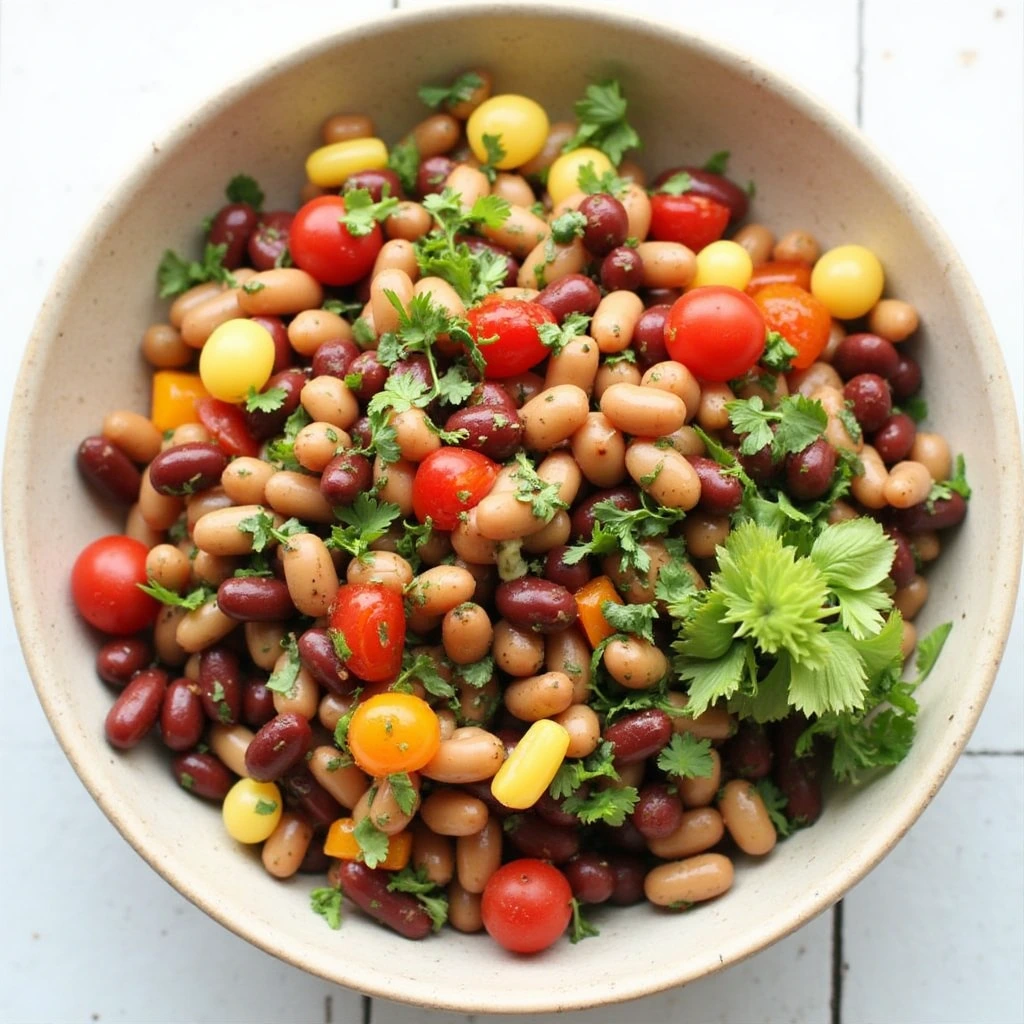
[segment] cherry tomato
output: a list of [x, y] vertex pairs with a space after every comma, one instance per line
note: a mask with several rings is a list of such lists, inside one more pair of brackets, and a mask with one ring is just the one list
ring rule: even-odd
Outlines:
[[453, 447], [445, 447], [432, 452], [418, 466], [413, 484], [413, 508], [421, 523], [430, 515], [436, 528], [450, 531], [458, 524], [459, 514], [472, 508], [490, 491], [498, 472], [497, 464], [479, 452]]
[[79, 613], [89, 624], [106, 633], [121, 635], [134, 633], [152, 624], [161, 605], [137, 586], [147, 582], [145, 563], [148, 550], [144, 544], [130, 537], [119, 535], [110, 535], [92, 542], [80, 553], [72, 569], [71, 580], [72, 597]]
[[789, 284], [796, 285], [806, 290], [810, 289], [811, 268], [809, 264], [799, 261], [769, 261], [755, 267], [750, 280], [746, 288], [747, 293], [753, 296], [759, 289], [770, 285], [781, 284]]
[[389, 692], [374, 696], [360, 703], [352, 716], [347, 737], [350, 751], [358, 766], [373, 777], [382, 777], [393, 773], [415, 771], [423, 767], [436, 754], [440, 744], [440, 726], [437, 716], [427, 703], [415, 695], [395, 692]]
[[686, 192], [677, 196], [664, 193], [656, 193], [651, 196], [652, 216], [650, 230], [650, 237], [657, 240], [680, 242], [696, 252], [722, 237], [729, 222], [730, 212], [728, 207], [704, 196]]
[[723, 382], [741, 376], [752, 368], [760, 357], [765, 345], [766, 331], [764, 318], [752, 299], [742, 292], [727, 286], [697, 287], [685, 294], [674, 303], [667, 317], [665, 329], [666, 347], [671, 358], [685, 365], [698, 377], [708, 381]]
[[486, 377], [490, 379], [510, 377], [527, 371], [547, 357], [550, 351], [541, 341], [537, 331], [538, 325], [557, 322], [554, 316], [548, 309], [536, 303], [503, 299], [495, 299], [469, 310], [467, 314], [470, 332], [478, 343], [495, 337], [493, 342], [480, 345], [486, 365]]
[[221, 449], [230, 456], [244, 456], [257, 457], [259, 453], [259, 444], [249, 431], [244, 413], [241, 407], [210, 397], [199, 399], [195, 404], [196, 413], [200, 423], [208, 430]]
[[831, 326], [831, 317], [826, 306], [806, 290], [794, 284], [779, 283], [761, 287], [752, 298], [763, 314], [767, 329], [779, 332], [797, 349], [798, 354], [791, 365], [796, 369], [806, 369], [813, 364], [828, 343]]
[[360, 679], [372, 682], [391, 679], [400, 671], [405, 638], [405, 615], [401, 596], [377, 584], [343, 584], [338, 591], [330, 618], [330, 627], [341, 632], [351, 653], [346, 662], [347, 667]]
[[353, 284], [368, 274], [383, 244], [383, 236], [379, 224], [375, 223], [367, 234], [357, 236], [351, 234], [341, 221], [345, 211], [344, 197], [329, 195], [313, 199], [299, 209], [291, 225], [289, 236], [289, 248], [294, 264], [309, 273], [322, 283], [337, 286]]
[[481, 912], [485, 930], [505, 949], [520, 953], [535, 953], [548, 948], [564, 933], [570, 921], [572, 890], [565, 876], [549, 863], [536, 859], [525, 858], [512, 861], [499, 868], [487, 882], [482, 895]]

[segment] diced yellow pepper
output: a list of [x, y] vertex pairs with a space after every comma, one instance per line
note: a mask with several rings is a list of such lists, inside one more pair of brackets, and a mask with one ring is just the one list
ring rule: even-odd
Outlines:
[[383, 169], [387, 166], [388, 152], [384, 142], [377, 138], [357, 138], [330, 144], [314, 150], [306, 159], [306, 173], [311, 183], [324, 188], [340, 187], [349, 176], [362, 171]]
[[208, 394], [198, 374], [166, 370], [153, 373], [152, 386], [151, 420], [159, 431], [173, 430], [182, 424], [196, 422], [195, 402]]
[[610, 578], [606, 576], [597, 576], [575, 592], [580, 624], [592, 648], [596, 648], [599, 643], [616, 632], [615, 628], [609, 624], [603, 614], [602, 607], [605, 602], [619, 604], [623, 603]]
[[569, 734], [565, 728], [550, 719], [542, 719], [533, 723], [493, 778], [491, 786], [492, 795], [506, 807], [521, 810], [532, 806], [548, 788], [564, 759], [569, 743]]
[[[356, 824], [352, 817], [335, 820], [329, 828], [324, 845], [324, 851], [327, 856], [343, 860], [355, 861], [361, 859], [361, 849], [354, 835]], [[385, 870], [396, 871], [402, 870], [410, 860], [413, 838], [411, 832], [403, 831], [389, 837], [388, 850], [385, 859], [378, 863], [377, 867]]]

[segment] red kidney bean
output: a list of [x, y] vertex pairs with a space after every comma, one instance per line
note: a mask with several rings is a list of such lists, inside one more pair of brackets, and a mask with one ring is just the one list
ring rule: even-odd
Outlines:
[[570, 274], [546, 286], [533, 301], [549, 310], [561, 324], [570, 313], [594, 314], [602, 295], [596, 284], [588, 277], [582, 274]]
[[537, 801], [533, 807], [533, 811], [546, 822], [556, 826], [578, 828], [579, 820], [575, 815], [562, 809], [561, 803], [553, 797], [546, 791]]
[[894, 398], [899, 402], [916, 395], [922, 386], [922, 372], [919, 363], [912, 357], [898, 351], [898, 361], [895, 369], [889, 379], [890, 384]]
[[211, 224], [208, 235], [208, 242], [214, 246], [225, 245], [226, 250], [222, 260], [223, 266], [229, 270], [237, 269], [243, 263], [249, 238], [257, 224], [258, 217], [252, 205], [241, 203], [228, 203], [218, 211]]
[[[772, 730], [773, 736], [774, 761], [776, 766], [794, 759], [796, 755], [796, 748], [801, 737], [810, 724], [808, 720], [802, 713], [794, 712], [774, 725]], [[812, 753], [804, 756], [819, 756], [822, 752], [821, 742], [822, 736], [813, 737]]]
[[257, 457], [259, 453], [258, 442], [249, 429], [246, 418], [246, 414], [241, 407], [208, 397], [195, 401], [195, 408], [197, 419], [209, 432], [217, 443], [228, 455]]
[[877, 335], [866, 333], [855, 333], [847, 336], [838, 346], [832, 360], [832, 365], [844, 380], [848, 380], [860, 374], [873, 373], [886, 379], [890, 378], [896, 370], [899, 362], [899, 354], [893, 344]]
[[474, 387], [467, 402], [467, 407], [486, 406], [500, 407], [512, 413], [516, 413], [516, 404], [504, 386], [494, 381], [484, 381]]
[[605, 858], [614, 873], [614, 886], [608, 902], [618, 906], [627, 906], [644, 900], [644, 879], [647, 872], [645, 861], [639, 857], [621, 853], [608, 853]]
[[601, 835], [608, 844], [626, 853], [645, 855], [648, 850], [647, 841], [628, 817], [621, 826], [613, 827], [603, 823], [598, 826]]
[[664, 838], [676, 830], [682, 822], [683, 805], [676, 789], [665, 782], [647, 783], [640, 789], [637, 803], [630, 817], [633, 824], [643, 837], [648, 840]]
[[665, 325], [671, 305], [667, 303], [660, 303], [648, 307], [641, 315], [634, 329], [632, 346], [636, 354], [639, 365], [644, 369], [669, 359], [664, 338]]
[[298, 869], [298, 873], [323, 875], [331, 865], [332, 859], [324, 851], [324, 836], [314, 836]]
[[345, 813], [338, 802], [317, 782], [303, 762], [282, 776], [279, 781], [287, 802], [302, 811], [315, 827], [326, 827]]
[[297, 369], [289, 369], [273, 375], [267, 382], [264, 389], [279, 388], [285, 392], [281, 406], [272, 411], [253, 410], [255, 411], [242, 410], [250, 435], [259, 440], [265, 440], [282, 432], [286, 420], [299, 406], [301, 392], [307, 381], [307, 377], [304, 371]]
[[368, 416], [360, 416], [349, 429], [349, 434], [352, 439], [354, 444], [360, 447], [368, 447], [372, 438], [372, 428]]
[[342, 379], [350, 372], [350, 367], [360, 353], [358, 346], [350, 339], [338, 338], [325, 341], [317, 348], [312, 361], [312, 373], [314, 377], [331, 376]]
[[325, 466], [320, 479], [320, 491], [324, 498], [333, 506], [351, 505], [358, 495], [370, 489], [373, 475], [372, 466], [366, 456], [356, 452], [347, 451], [336, 456]]
[[302, 761], [312, 742], [312, 731], [306, 718], [294, 712], [286, 712], [276, 716], [260, 728], [246, 750], [245, 757], [246, 770], [250, 776], [258, 781], [275, 781]]
[[689, 193], [711, 199], [729, 208], [732, 220], [741, 220], [747, 213], [749, 201], [746, 191], [726, 177], [695, 166], [671, 168], [658, 175], [653, 184], [655, 190], [674, 174], [684, 171], [690, 176], [691, 181]]
[[338, 878], [343, 893], [367, 915], [406, 938], [416, 940], [425, 938], [432, 931], [432, 921], [424, 907], [415, 897], [405, 893], [389, 891], [388, 885], [392, 877], [391, 873], [380, 869], [372, 869], [357, 861], [341, 861], [338, 866]]
[[297, 647], [300, 660], [318, 683], [335, 694], [344, 695], [351, 693], [354, 687], [347, 670], [335, 650], [328, 631], [321, 628], [311, 628], [302, 633], [298, 640]]
[[508, 380], [502, 385], [513, 404], [515, 409], [519, 409], [528, 401], [545, 389], [544, 380], [537, 374], [530, 372], [526, 372]]
[[621, 765], [637, 763], [656, 753], [669, 742], [672, 732], [672, 723], [668, 715], [660, 709], [652, 708], [629, 713], [605, 728], [603, 738], [614, 745], [614, 759], [616, 764]]
[[508, 817], [516, 812], [500, 803], [491, 793], [491, 780], [460, 784], [460, 789], [481, 800], [486, 804], [491, 815], [502, 818]]
[[646, 309], [647, 308], [659, 305], [666, 305], [671, 306], [683, 293], [683, 289], [679, 288], [647, 288], [641, 290], [640, 295]]
[[77, 466], [82, 477], [106, 499], [130, 505], [137, 500], [141, 484], [141, 474], [129, 458], [117, 447], [101, 436], [87, 437], [79, 446], [77, 454]]
[[506, 830], [506, 836], [519, 853], [525, 857], [549, 860], [556, 865], [566, 862], [579, 852], [580, 837], [578, 824], [569, 827], [554, 825], [533, 814], [528, 813], [514, 818], [511, 827]]
[[581, 540], [590, 540], [594, 527], [594, 507], [598, 502], [610, 501], [618, 508], [625, 511], [634, 510], [640, 508], [640, 500], [635, 489], [630, 487], [618, 487], [595, 492], [577, 504], [571, 515], [571, 527], [574, 538]]
[[775, 783], [787, 801], [784, 812], [787, 819], [800, 826], [806, 826], [814, 823], [821, 814], [823, 799], [822, 789], [814, 757], [784, 760], [776, 768], [773, 776]]
[[890, 389], [886, 380], [876, 374], [867, 373], [856, 375], [847, 382], [843, 390], [844, 396], [851, 405], [851, 411], [865, 432], [870, 433], [878, 429], [890, 415], [892, 406]]
[[488, 251], [505, 260], [506, 268], [506, 274], [503, 284], [507, 287], [516, 287], [520, 266], [520, 264], [509, 251], [494, 243], [476, 236], [461, 235], [457, 237], [457, 241], [465, 243], [472, 254], [477, 255], [484, 251]]
[[241, 621], [277, 622], [288, 619], [296, 613], [286, 584], [281, 580], [271, 577], [232, 577], [219, 584], [217, 596], [218, 607], [228, 617]]
[[948, 529], [961, 523], [966, 516], [967, 504], [962, 496], [954, 492], [947, 498], [938, 498], [931, 502], [924, 502], [911, 507], [892, 511], [892, 523], [900, 529], [911, 534], [932, 530]]
[[563, 558], [569, 549], [568, 545], [559, 545], [546, 552], [543, 575], [548, 580], [563, 587], [571, 592], [575, 592], [592, 578], [592, 569], [589, 560], [585, 558], [572, 565], [566, 563]]
[[252, 321], [265, 328], [271, 336], [275, 349], [275, 355], [272, 367], [272, 374], [277, 374], [292, 367], [295, 353], [288, 338], [287, 329], [281, 317], [269, 315], [250, 316]]
[[766, 445], [751, 455], [744, 455], [734, 452], [743, 468], [755, 483], [762, 486], [766, 486], [772, 483], [775, 478], [778, 467], [772, 456], [771, 445]]
[[273, 269], [287, 248], [289, 233], [294, 214], [288, 211], [271, 211], [260, 215], [259, 222], [249, 239], [247, 247], [250, 263], [258, 271]]
[[548, 580], [531, 577], [525, 577], [502, 583], [496, 588], [495, 603], [499, 614], [514, 626], [546, 634], [560, 632], [575, 623], [578, 614], [574, 595], [565, 588]]
[[178, 784], [195, 795], [204, 799], [219, 802], [223, 800], [235, 781], [234, 776], [220, 760], [212, 754], [194, 751], [177, 756], [172, 761], [172, 771]]
[[160, 714], [160, 726], [162, 738], [167, 747], [175, 751], [189, 750], [198, 743], [202, 735], [206, 721], [202, 703], [197, 691], [198, 687], [192, 680], [182, 677], [173, 681], [164, 693]]
[[355, 189], [364, 189], [369, 192], [373, 202], [380, 202], [384, 195], [384, 188], [387, 187], [389, 196], [402, 199], [404, 195], [400, 179], [396, 173], [389, 169], [363, 171], [352, 174], [344, 182], [342, 188], [342, 194]]
[[430, 194], [440, 194], [443, 190], [445, 181], [456, 165], [452, 159], [445, 155], [430, 156], [421, 161], [417, 172], [416, 185], [416, 190], [420, 197], [424, 197]]
[[164, 694], [168, 684], [168, 674], [160, 668], [150, 668], [138, 672], [120, 694], [108, 712], [105, 722], [106, 737], [112, 746], [121, 749], [128, 749], [138, 744], [155, 724], [160, 714]]
[[445, 429], [450, 431], [466, 429], [469, 434], [460, 444], [464, 447], [477, 451], [496, 461], [503, 461], [511, 457], [520, 445], [524, 427], [510, 402], [507, 407], [495, 405], [484, 405], [468, 406], [451, 414], [445, 424]]
[[643, 266], [641, 258], [635, 249], [627, 246], [620, 246], [610, 251], [601, 262], [599, 275], [601, 284], [607, 291], [626, 290], [636, 291], [643, 284]]
[[242, 701], [241, 682], [238, 656], [229, 648], [222, 646], [213, 646], [201, 652], [199, 666], [199, 683], [203, 705], [207, 715], [212, 721], [227, 725], [238, 723]]
[[595, 256], [604, 257], [612, 250], [623, 245], [629, 233], [629, 225], [628, 216], [622, 203], [610, 194], [599, 193], [586, 196], [577, 209], [586, 219], [583, 236], [584, 247]]
[[763, 778], [771, 772], [773, 760], [773, 751], [771, 741], [764, 726], [752, 721], [745, 720], [740, 722], [736, 732], [725, 744], [722, 749], [723, 756], [733, 775], [746, 779], [755, 780]]
[[601, 854], [586, 850], [573, 858], [561, 868], [575, 896], [582, 904], [599, 904], [609, 901], [615, 889], [615, 873], [608, 858]]
[[[492, 733], [502, 742], [506, 759], [510, 756], [525, 733], [525, 724], [513, 716], [506, 709], [502, 709], [503, 713], [501, 718], [502, 726], [492, 729]], [[588, 790], [580, 790], [580, 797], [585, 796]]]
[[913, 446], [916, 436], [916, 425], [910, 417], [903, 413], [896, 413], [889, 416], [874, 434], [872, 443], [879, 455], [886, 464], [893, 464], [907, 458]]
[[413, 379], [429, 388], [432, 384], [432, 378], [429, 361], [422, 355], [416, 354], [394, 362], [390, 372], [394, 376], [412, 375]]
[[150, 464], [150, 483], [159, 494], [177, 496], [192, 494], [210, 488], [218, 483], [228, 461], [226, 456], [217, 445], [205, 442], [176, 445], [159, 452]]
[[895, 553], [889, 573], [896, 587], [903, 587], [909, 584], [916, 573], [916, 566], [912, 548], [906, 536], [900, 529], [890, 526], [885, 530], [895, 545]]
[[103, 681], [119, 689], [127, 685], [135, 673], [148, 666], [154, 657], [151, 644], [144, 639], [132, 637], [112, 639], [103, 644], [98, 652], [96, 663], [97, 673]]
[[712, 514], [727, 514], [738, 508], [743, 496], [742, 485], [737, 478], [725, 475], [720, 467], [714, 460], [700, 456], [687, 456], [687, 459], [694, 468], [700, 480], [700, 492], [699, 505], [701, 509]]
[[274, 705], [273, 692], [266, 687], [266, 680], [259, 677], [252, 677], [243, 683], [241, 721], [251, 729], [257, 730], [273, 718], [277, 713]]
[[785, 463], [787, 487], [791, 495], [799, 500], [814, 500], [824, 495], [829, 489], [837, 458], [836, 449], [823, 438], [818, 438], [808, 447], [797, 453], [787, 456]]
[[352, 362], [347, 373], [360, 376], [359, 382], [352, 390], [359, 401], [364, 404], [376, 394], [382, 390], [387, 380], [389, 371], [378, 359], [375, 351], [368, 350], [359, 354]]

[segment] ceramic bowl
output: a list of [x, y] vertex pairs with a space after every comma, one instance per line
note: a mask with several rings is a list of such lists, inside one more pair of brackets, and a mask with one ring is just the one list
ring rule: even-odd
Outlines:
[[[948, 240], [914, 194], [847, 123], [751, 60], [664, 26], [613, 12], [534, 5], [479, 5], [393, 15], [310, 43], [215, 97], [153, 147], [105, 203], [61, 269], [40, 313], [20, 374], [10, 423], [4, 486], [4, 521], [9, 579], [22, 645], [40, 700], [70, 761], [100, 806], [137, 851], [177, 889], [229, 929], [284, 961], [369, 994], [465, 1012], [552, 1011], [612, 1003], [686, 983], [755, 953], [825, 910], [876, 864], [910, 827], [944, 781], [978, 720], [1007, 636], [1020, 559], [1022, 494], [1016, 420], [1001, 355], [973, 284]], [[650, 170], [702, 158], [719, 149], [732, 151], [731, 175], [757, 181], [756, 217], [780, 228], [803, 226], [827, 244], [856, 240], [881, 254], [890, 293], [916, 302], [925, 325], [913, 347], [924, 368], [931, 418], [965, 454], [975, 495], [968, 518], [929, 575], [931, 597], [918, 622], [923, 630], [950, 619], [956, 626], [938, 667], [922, 690], [919, 735], [905, 763], [861, 790], [831, 792], [820, 823], [780, 845], [765, 863], [741, 863], [731, 893], [686, 915], [657, 912], [647, 905], [598, 913], [602, 936], [575, 947], [566, 942], [533, 959], [515, 958], [482, 937], [453, 933], [410, 944], [351, 912], [335, 933], [307, 908], [311, 876], [281, 884], [266, 876], [257, 856], [226, 837], [217, 810], [186, 797], [172, 781], [164, 752], [146, 743], [125, 757], [106, 746], [101, 728], [111, 695], [93, 676], [96, 641], [77, 620], [68, 597], [67, 572], [81, 546], [100, 534], [120, 530], [121, 520], [86, 497], [71, 467], [74, 449], [112, 406], [147, 408], [148, 375], [136, 349], [142, 330], [166, 314], [154, 297], [152, 272], [165, 246], [188, 252], [198, 245], [197, 228], [232, 175], [244, 168], [263, 184], [272, 206], [295, 206], [305, 156], [317, 143], [319, 122], [338, 109], [372, 113], [383, 139], [395, 139], [424, 114], [415, 89], [475, 63], [494, 70], [498, 91], [522, 92], [539, 99], [554, 117], [565, 117], [590, 79], [620, 77]]]

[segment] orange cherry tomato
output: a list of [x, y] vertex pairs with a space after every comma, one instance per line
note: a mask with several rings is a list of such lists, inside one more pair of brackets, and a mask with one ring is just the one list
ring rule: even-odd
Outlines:
[[770, 261], [755, 267], [746, 291], [750, 296], [763, 287], [778, 284], [791, 284], [799, 287], [806, 291], [810, 292], [811, 265], [801, 261]]
[[792, 365], [796, 369], [806, 369], [814, 363], [827, 344], [831, 327], [831, 317], [826, 307], [810, 293], [795, 284], [779, 283], [760, 288], [752, 298], [763, 314], [767, 329], [781, 334], [798, 351]]
[[424, 766], [436, 753], [440, 744], [440, 726], [437, 716], [426, 702], [411, 694], [394, 692], [380, 694], [360, 703], [352, 717], [347, 737], [350, 750], [358, 766], [372, 776], [379, 777], [395, 773], [414, 771]]

